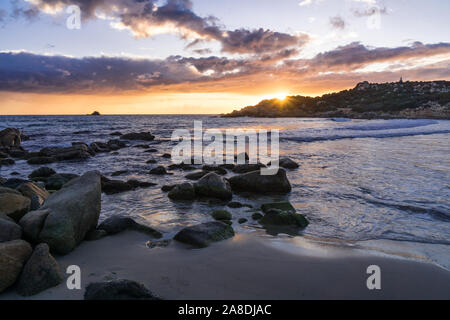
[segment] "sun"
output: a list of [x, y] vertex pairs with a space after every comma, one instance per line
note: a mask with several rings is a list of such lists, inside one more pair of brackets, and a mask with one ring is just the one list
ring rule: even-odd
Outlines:
[[285, 101], [289, 94], [285, 92], [279, 92], [277, 93], [276, 93], [264, 96], [263, 99], [263, 100], [267, 100], [276, 99], [281, 101]]

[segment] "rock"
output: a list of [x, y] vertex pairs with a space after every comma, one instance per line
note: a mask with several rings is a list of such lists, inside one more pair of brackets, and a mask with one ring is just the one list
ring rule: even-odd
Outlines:
[[94, 142], [90, 144], [90, 148], [93, 152], [98, 153], [107, 153], [111, 151], [111, 149], [108, 145], [108, 144], [101, 142]]
[[259, 213], [256, 213], [252, 214], [252, 219], [255, 220], [260, 220], [263, 216], [263, 215]]
[[131, 185], [133, 188], [133, 190], [139, 188], [146, 188], [157, 185], [157, 184], [149, 182], [144, 182], [133, 179], [127, 181], [127, 184]]
[[118, 176], [128, 173], [128, 170], [118, 170], [120, 171], [116, 171], [111, 174], [112, 177]]
[[20, 173], [15, 171], [13, 172], [9, 175], [16, 176], [20, 175]]
[[85, 238], [86, 241], [95, 241], [100, 239], [108, 235], [108, 233], [104, 230], [95, 229], [88, 232]]
[[87, 286], [84, 296], [85, 300], [151, 300], [161, 300], [154, 295], [146, 288], [141, 284], [134, 281], [126, 280], [115, 280], [117, 281], [94, 283], [92, 283]]
[[31, 202], [29, 198], [24, 197], [24, 196], [13, 193], [0, 193], [0, 213], [8, 216], [16, 221], [18, 221], [29, 211]]
[[271, 209], [268, 213], [263, 216], [259, 221], [262, 225], [283, 226], [292, 226], [297, 227], [304, 228], [308, 226], [309, 222], [303, 215], [287, 212], [279, 211], [281, 210]]
[[118, 131], [110, 133], [111, 136], [122, 136], [123, 134], [121, 132]]
[[0, 146], [8, 148], [13, 147], [17, 147], [21, 145], [21, 134], [19, 130], [14, 128], [8, 128], [1, 131], [0, 132]]
[[195, 187], [190, 183], [184, 183], [176, 186], [169, 192], [168, 197], [173, 200], [193, 200], [196, 198]]
[[148, 164], [155, 164], [158, 162], [154, 159], [151, 159], [145, 162]]
[[291, 186], [287, 178], [285, 169], [279, 169], [276, 175], [261, 175], [260, 171], [256, 171], [244, 174], [231, 177], [229, 181], [233, 191], [239, 191], [261, 193], [281, 193], [283, 194], [291, 192]]
[[151, 169], [149, 173], [153, 175], [163, 175], [167, 174], [167, 172], [165, 168], [166, 167], [160, 166], [157, 167], [152, 169]]
[[41, 156], [37, 157], [33, 157], [28, 159], [27, 162], [28, 164], [33, 165], [37, 165], [48, 164], [56, 162], [56, 159], [52, 157], [48, 157]]
[[83, 160], [87, 159], [92, 156], [91, 151], [86, 145], [82, 144], [83, 145], [75, 145], [70, 147], [60, 148], [56, 147], [52, 148], [46, 148], [42, 149], [39, 153], [41, 157], [46, 157], [55, 159], [56, 161], [77, 160]]
[[171, 170], [180, 169], [184, 171], [188, 171], [195, 170], [195, 167], [191, 165], [183, 163], [179, 164], [172, 164], [167, 167]]
[[11, 219], [9, 218], [5, 215], [0, 215], [0, 242], [4, 242], [21, 239], [22, 235], [22, 228]]
[[45, 186], [47, 190], [59, 190], [66, 184], [72, 180], [77, 178], [80, 176], [73, 174], [66, 173], [62, 173], [60, 174], [56, 174], [48, 178], [46, 182]]
[[172, 190], [177, 186], [175, 185], [166, 185], [162, 186], [161, 190], [164, 192], [168, 192]]
[[223, 168], [219, 166], [214, 166], [206, 165], [202, 167], [202, 170], [208, 172], [214, 172], [220, 175], [226, 175], [227, 173], [227, 171]]
[[242, 165], [237, 165], [231, 170], [235, 173], [241, 174], [251, 172], [260, 170], [263, 166], [264, 167], [266, 166], [262, 164], [240, 164]]
[[238, 221], [239, 224], [243, 224], [249, 221], [245, 218], [240, 218]]
[[21, 272], [24, 264], [32, 253], [32, 249], [30, 245], [26, 242], [22, 240], [14, 240], [12, 241], [0, 243], [0, 292], [2, 292], [9, 287], [15, 283]]
[[17, 195], [21, 195], [22, 194], [18, 191], [17, 190], [5, 187], [0, 187], [0, 194], [8, 193], [12, 193]]
[[186, 175], [185, 178], [191, 180], [198, 180], [200, 179], [209, 173], [210, 172], [202, 171], [196, 171]]
[[250, 208], [254, 208], [251, 205], [247, 204], [243, 204], [239, 202], [230, 202], [226, 205], [230, 208], [241, 208], [245, 207]]
[[220, 167], [225, 169], [232, 170], [235, 168], [235, 164], [223, 164], [218, 167]]
[[126, 140], [137, 140], [148, 141], [152, 141], [156, 138], [149, 132], [142, 132], [138, 133], [129, 133], [121, 136], [120, 138]]
[[24, 183], [30, 182], [27, 180], [16, 178], [10, 178], [2, 184], [2, 188], [3, 187], [14, 189], [18, 188], [18, 187]]
[[192, 245], [196, 247], [201, 248], [207, 247], [210, 243], [224, 240], [230, 238], [234, 236], [234, 232], [233, 228], [229, 225], [222, 222], [216, 221], [214, 222], [209, 222], [185, 228], [178, 233], [174, 238], [176, 240], [183, 243]]
[[3, 166], [7, 166], [15, 164], [15, 161], [13, 159], [9, 159], [9, 158], [7, 159], [0, 159], [0, 167]]
[[39, 209], [50, 195], [46, 190], [40, 187], [34, 183], [32, 182], [29, 182], [22, 184], [18, 189], [22, 194], [23, 195], [31, 200], [30, 210], [35, 210]]
[[93, 116], [100, 116], [101, 115], [100, 112], [96, 111], [94, 111], [94, 112], [90, 114]]
[[299, 165], [295, 162], [289, 158], [281, 158], [279, 161], [279, 166], [283, 168], [290, 169], [295, 169], [299, 168]]
[[[63, 255], [72, 251], [85, 237], [89, 231], [96, 228], [100, 212], [101, 202], [101, 182], [100, 173], [93, 171], [87, 173], [80, 177], [72, 180], [66, 184], [61, 190], [52, 194], [45, 202], [40, 211], [40, 219], [37, 220], [42, 226], [41, 230], [32, 234], [39, 234], [34, 241], [37, 243], [47, 243], [51, 251]], [[24, 229], [24, 233], [28, 234], [28, 227], [24, 225], [24, 221], [32, 220], [32, 215], [39, 211], [29, 212], [21, 221], [21, 225]], [[42, 211], [48, 211], [47, 215], [43, 214]]]
[[162, 240], [160, 241], [148, 241], [146, 242], [146, 246], [151, 249], [156, 248], [162, 248], [170, 246], [171, 240]]
[[17, 292], [23, 296], [31, 296], [58, 285], [63, 281], [62, 273], [57, 262], [50, 254], [48, 244], [43, 243], [36, 246], [31, 256], [26, 263], [19, 278], [17, 286]]
[[274, 209], [279, 210], [283, 212], [294, 213], [296, 213], [296, 209], [292, 206], [290, 202], [286, 201], [285, 202], [271, 203], [266, 203], [261, 206], [261, 210], [265, 213], [267, 213], [271, 210]]
[[195, 190], [197, 195], [227, 200], [232, 198], [232, 194], [230, 185], [227, 180], [215, 173], [209, 173], [199, 180], [195, 185]]
[[228, 221], [232, 219], [232, 214], [225, 210], [217, 210], [212, 213], [212, 217], [216, 220], [223, 221]]
[[158, 152], [158, 150], [154, 148], [150, 148], [150, 149], [143, 151], [146, 153], [154, 153]]
[[167, 153], [166, 153], [162, 155], [163, 158], [170, 159], [171, 158], [171, 154]]
[[48, 167], [41, 167], [41, 168], [34, 170], [29, 176], [30, 179], [35, 178], [47, 178], [57, 173], [52, 169]]
[[107, 232], [107, 234], [112, 235], [122, 232], [126, 230], [133, 230], [145, 233], [155, 238], [161, 238], [162, 234], [152, 228], [142, 224], [137, 223], [136, 221], [129, 217], [114, 216], [109, 218], [108, 218], [99, 225], [98, 228], [99, 230], [103, 230]]
[[37, 211], [32, 211], [20, 219], [19, 223], [23, 230], [24, 238], [30, 242], [39, 243], [39, 235], [44, 225], [45, 220], [50, 212], [49, 210], [35, 210]]
[[122, 141], [117, 139], [112, 139], [114, 140], [110, 140], [107, 142], [107, 146], [111, 149], [109, 150], [115, 151], [126, 147], [127, 145], [126, 143]]
[[111, 180], [107, 178], [102, 176], [101, 182], [102, 184], [102, 192], [106, 193], [107, 194], [115, 194], [128, 191], [134, 190], [141, 187], [141, 188], [145, 188], [156, 185], [153, 183], [145, 182], [141, 182], [133, 179], [126, 182], [118, 180]]

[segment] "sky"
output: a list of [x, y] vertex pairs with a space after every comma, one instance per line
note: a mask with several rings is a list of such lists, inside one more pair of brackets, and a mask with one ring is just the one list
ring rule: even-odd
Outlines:
[[382, 82], [397, 81], [401, 76], [405, 80], [450, 80], [450, 1], [445, 0], [160, 0], [8, 0], [0, 2], [0, 114], [85, 114], [97, 110], [104, 114], [218, 114], [255, 104], [264, 99], [292, 95], [320, 95], [354, 87], [359, 81]]

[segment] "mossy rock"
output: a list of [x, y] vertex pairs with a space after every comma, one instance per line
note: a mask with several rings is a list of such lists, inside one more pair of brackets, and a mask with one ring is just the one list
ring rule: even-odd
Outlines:
[[277, 212], [273, 210], [267, 214], [258, 221], [263, 225], [284, 226], [294, 226], [304, 228], [308, 226], [309, 222], [305, 216], [298, 214], [286, 212]]
[[286, 201], [285, 202], [267, 203], [266, 203], [261, 206], [261, 210], [265, 213], [267, 213], [271, 210], [274, 209], [279, 210], [283, 212], [292, 213], [292, 214], [296, 213], [296, 209], [294, 208], [290, 202]]
[[212, 213], [212, 217], [216, 220], [223, 221], [228, 221], [232, 219], [232, 214], [225, 210], [217, 210]]

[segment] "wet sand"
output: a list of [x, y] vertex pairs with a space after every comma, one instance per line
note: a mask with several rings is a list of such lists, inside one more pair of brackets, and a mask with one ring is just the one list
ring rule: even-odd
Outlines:
[[[130, 279], [142, 283], [154, 293], [165, 299], [254, 299], [258, 300], [277, 299], [450, 299], [450, 272], [433, 264], [403, 259], [387, 257], [351, 249], [328, 249], [326, 254], [312, 250], [308, 254], [281, 249], [254, 235], [238, 235], [234, 239], [214, 244], [204, 249], [192, 249], [173, 241], [168, 247], [150, 249], [145, 244], [148, 239], [146, 235], [130, 231], [93, 242], [84, 242], [71, 254], [61, 257], [56, 257], [63, 271], [70, 265], [79, 265], [82, 272], [82, 290], [68, 290], [65, 281], [59, 286], [45, 291], [28, 299], [82, 299], [85, 287], [90, 283], [115, 279]], [[378, 265], [381, 269], [381, 290], [369, 291], [365, 282], [369, 276], [366, 272], [369, 265]], [[0, 299], [24, 299], [12, 289], [0, 295]]]

